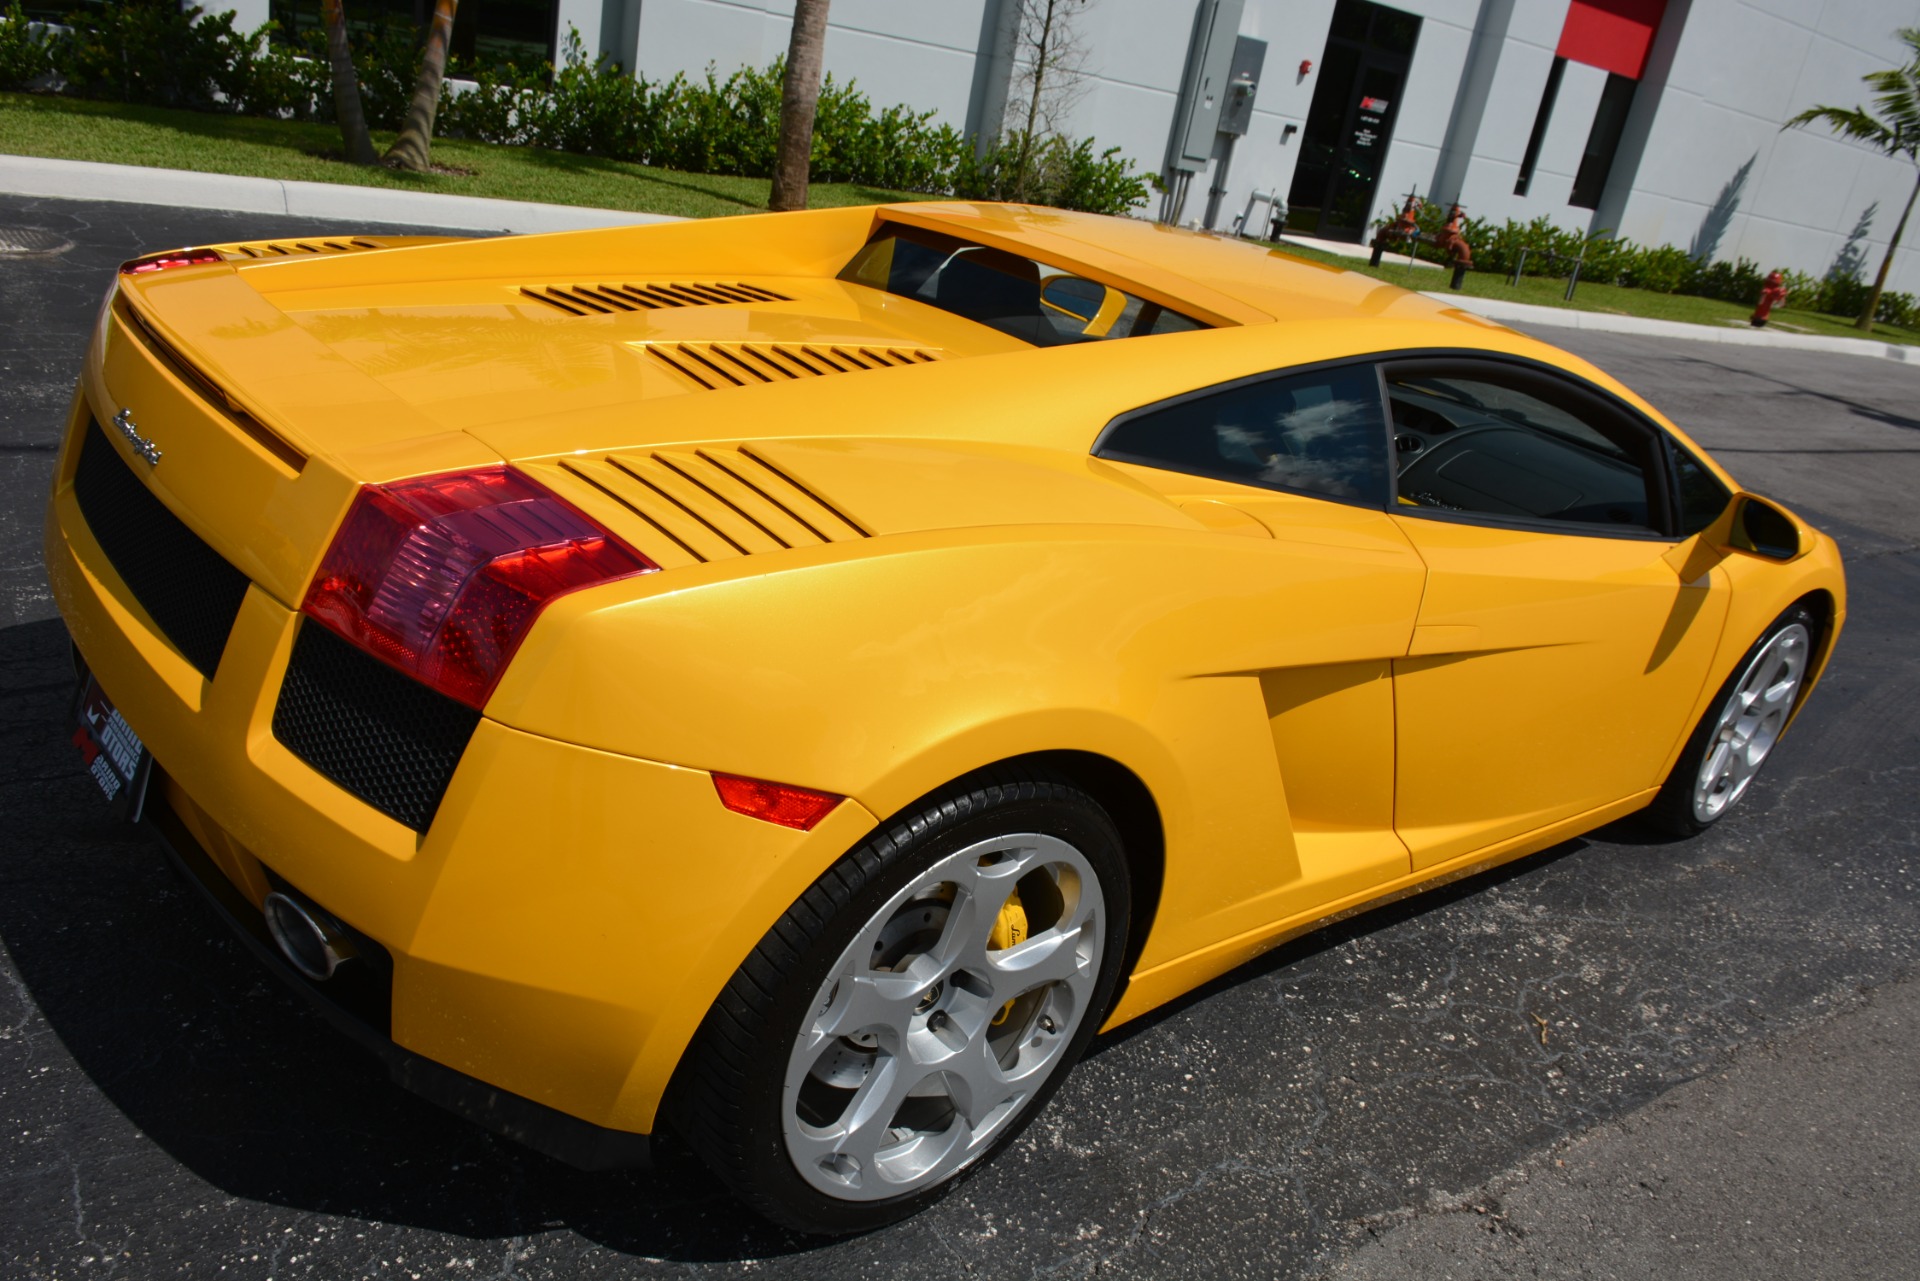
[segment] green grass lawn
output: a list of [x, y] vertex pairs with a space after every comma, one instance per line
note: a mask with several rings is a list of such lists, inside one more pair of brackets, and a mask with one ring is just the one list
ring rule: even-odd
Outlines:
[[[1514, 287], [1503, 274], [1476, 271], [1468, 273], [1461, 294], [1545, 306], [1685, 322], [1719, 328], [1745, 327], [1753, 307], [1697, 297], [1661, 293], [1582, 281], [1571, 304], [1565, 301], [1566, 277], [1525, 277]], [[1379, 268], [1368, 268], [1365, 259], [1342, 257], [1288, 242], [1276, 246], [1289, 254], [1349, 268], [1410, 289], [1446, 292], [1451, 270], [1430, 264], [1409, 267], [1405, 255], [1385, 258]], [[1779, 332], [1872, 339], [1891, 343], [1920, 344], [1920, 332], [1878, 323], [1870, 336], [1854, 328], [1852, 319], [1790, 308], [1775, 309], [1769, 328]]]
[[[691, 174], [625, 162], [540, 149], [441, 139], [432, 145], [435, 164], [464, 172], [418, 174], [349, 165], [337, 159], [342, 144], [336, 127], [44, 96], [0, 92], [0, 151], [24, 155], [586, 206], [695, 217], [763, 211], [770, 185], [767, 179]], [[1525, 278], [1514, 288], [1500, 275], [1476, 271], [1466, 278], [1464, 294], [1536, 304], [1720, 326], [1745, 325], [1750, 306], [1582, 282], [1571, 305], [1563, 301], [1565, 279]], [[1350, 268], [1411, 289], [1445, 289], [1447, 271], [1390, 258], [1380, 267], [1288, 243], [1286, 252]], [[843, 183], [815, 183], [808, 200], [816, 208], [926, 198], [908, 193]], [[1848, 319], [1789, 308], [1776, 311], [1772, 327], [1780, 331], [1861, 338]], [[1920, 344], [1920, 332], [1879, 324], [1871, 337], [1890, 342]], [[376, 147], [384, 149], [392, 135], [375, 134]]]
[[[334, 158], [343, 149], [338, 129], [330, 124], [311, 124], [0, 92], [0, 151], [23, 155], [586, 206], [695, 217], [764, 211], [771, 183], [766, 179], [691, 174], [606, 159], [532, 148], [443, 139], [433, 142], [434, 164], [473, 172], [420, 174], [354, 166]], [[842, 183], [810, 185], [809, 204], [816, 208], [923, 198], [912, 194]], [[393, 135], [375, 132], [375, 148], [383, 150]]]

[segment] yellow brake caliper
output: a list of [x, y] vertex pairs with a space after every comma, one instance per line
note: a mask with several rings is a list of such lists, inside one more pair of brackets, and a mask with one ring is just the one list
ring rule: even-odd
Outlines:
[[[1025, 941], [1028, 935], [1028, 918], [1016, 888], [999, 911], [987, 941], [989, 950], [1004, 950]], [[1010, 999], [992, 1021], [993, 1025], [998, 1026], [1004, 1023], [1012, 1011], [1015, 1001]]]

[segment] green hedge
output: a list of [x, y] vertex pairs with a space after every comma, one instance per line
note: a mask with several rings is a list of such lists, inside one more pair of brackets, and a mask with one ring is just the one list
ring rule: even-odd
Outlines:
[[[1584, 255], [1581, 281], [1645, 289], [1655, 292], [1706, 297], [1743, 305], [1756, 305], [1766, 273], [1753, 259], [1702, 262], [1675, 246], [1644, 246], [1604, 233], [1591, 236], [1557, 226], [1544, 216], [1523, 224], [1510, 218], [1498, 224], [1469, 217], [1463, 220], [1462, 233], [1472, 249], [1475, 269], [1510, 276], [1526, 249], [1525, 276], [1566, 276], [1571, 268], [1571, 259]], [[1791, 307], [1856, 318], [1864, 307], [1871, 286], [1850, 275], [1820, 279], [1803, 272], [1783, 271]], [[1875, 320], [1907, 328], [1920, 327], [1920, 301], [1913, 295], [1890, 290], [1883, 292]], [[1445, 208], [1429, 203], [1420, 212], [1420, 225], [1424, 233], [1436, 234], [1445, 221]], [[1439, 262], [1444, 257], [1430, 245], [1421, 245], [1420, 256]]]
[[[711, 67], [700, 80], [678, 75], [664, 82], [628, 75], [608, 61], [588, 62], [576, 31], [570, 30], [561, 67], [550, 76], [454, 66], [451, 73], [472, 78], [476, 87], [443, 100], [438, 128], [450, 135], [603, 156], [692, 172], [765, 177], [773, 173], [785, 59], [761, 68], [744, 67], [722, 80]], [[1032, 144], [1021, 164], [1022, 135], [1009, 135], [983, 157], [976, 157], [972, 140], [928, 113], [896, 105], [877, 112], [853, 82], [841, 84], [828, 75], [819, 96], [810, 169], [813, 179], [982, 199], [1015, 199], [1104, 213], [1123, 213], [1147, 201], [1147, 183], [1114, 148], [1096, 153], [1093, 139], [1047, 138]]]
[[[785, 61], [696, 80], [677, 75], [663, 83], [629, 75], [610, 62], [587, 60], [577, 31], [569, 30], [561, 67], [526, 71], [449, 66], [449, 76], [473, 79], [476, 88], [445, 91], [435, 130], [441, 134], [615, 158], [690, 172], [760, 177], [772, 174]], [[66, 93], [133, 103], [303, 120], [331, 120], [333, 113], [325, 36], [311, 31], [299, 47], [271, 39], [273, 23], [247, 34], [233, 28], [233, 14], [193, 18], [171, 0], [143, 0], [72, 14], [64, 39], [36, 38], [14, 0], [0, 26], [0, 88], [26, 88], [52, 71], [66, 80]], [[813, 179], [976, 199], [1018, 199], [1093, 212], [1124, 213], [1146, 202], [1148, 186], [1116, 148], [1096, 152], [1093, 139], [1046, 138], [1026, 147], [1018, 134], [977, 158], [972, 141], [950, 126], [901, 105], [877, 111], [855, 85], [826, 78], [818, 105], [811, 168]], [[418, 56], [412, 27], [397, 21], [355, 39], [353, 49], [367, 121], [376, 129], [398, 129], [408, 106]]]

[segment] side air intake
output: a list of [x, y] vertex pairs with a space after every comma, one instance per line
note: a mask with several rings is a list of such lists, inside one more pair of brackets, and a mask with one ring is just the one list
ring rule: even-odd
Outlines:
[[522, 296], [572, 315], [590, 315], [681, 307], [793, 301], [789, 297], [761, 287], [738, 283], [679, 283], [617, 284], [599, 283], [520, 288]]
[[936, 352], [922, 348], [810, 344], [710, 342], [706, 343], [643, 343], [648, 355], [702, 389], [713, 390], [811, 378], [830, 374], [913, 366], [938, 360]]

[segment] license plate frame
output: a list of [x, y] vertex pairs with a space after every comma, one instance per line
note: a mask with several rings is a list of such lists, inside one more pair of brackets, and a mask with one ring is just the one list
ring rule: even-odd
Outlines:
[[152, 754], [90, 672], [85, 672], [78, 681], [72, 715], [76, 726], [72, 739], [87, 770], [117, 817], [132, 824], [141, 821], [153, 765]]

